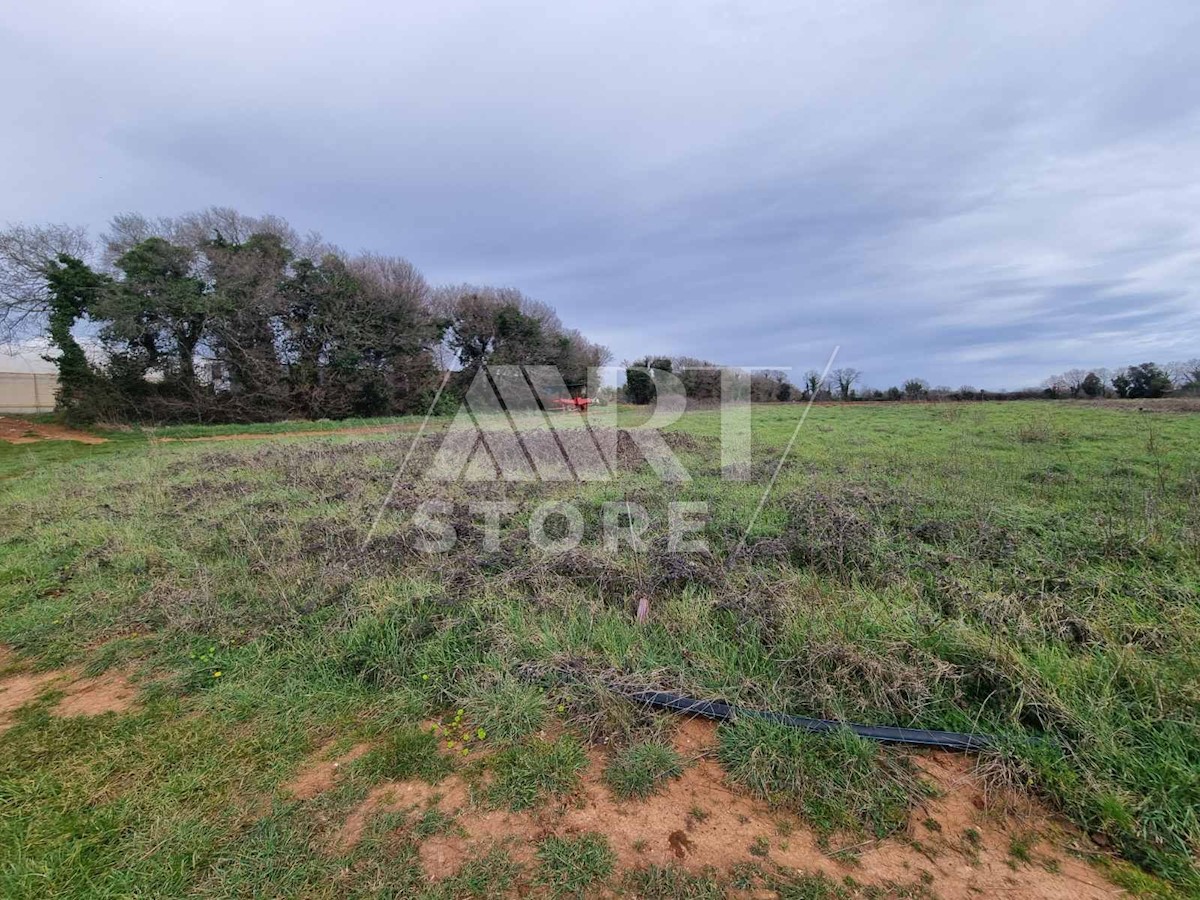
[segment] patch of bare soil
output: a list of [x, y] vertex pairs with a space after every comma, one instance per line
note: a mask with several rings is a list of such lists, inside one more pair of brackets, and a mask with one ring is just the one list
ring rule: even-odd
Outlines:
[[0, 679], [0, 734], [13, 725], [15, 711], [37, 699], [50, 685], [61, 677], [62, 673], [53, 671], [40, 673], [19, 673]]
[[333, 787], [337, 781], [342, 767], [363, 756], [370, 748], [370, 743], [363, 742], [356, 745], [346, 752], [335, 758], [329, 758], [330, 745], [323, 746], [315, 755], [315, 759], [306, 764], [283, 789], [296, 799], [303, 800], [310, 799]]
[[[469, 785], [456, 775], [433, 787], [421, 782], [397, 782], [378, 786], [331, 835], [326, 849], [343, 853], [358, 843], [371, 819], [383, 813], [435, 809], [456, 818], [457, 830], [424, 840], [419, 854], [428, 877], [435, 881], [455, 873], [466, 860], [499, 845], [518, 862], [531, 862], [538, 842], [549, 835], [600, 832], [609, 838], [620, 870], [673, 865], [695, 873], [710, 868], [726, 873], [739, 863], [758, 862], [840, 879], [848, 875], [863, 885], [923, 884], [943, 899], [993, 896], [1086, 900], [1122, 895], [1092, 868], [1068, 852], [1074, 844], [1086, 850], [1083, 838], [1028, 801], [985, 804], [982, 784], [968, 757], [945, 753], [926, 753], [915, 760], [940, 794], [913, 813], [907, 834], [843, 848], [822, 848], [813, 832], [797, 816], [776, 810], [727, 785], [719, 765], [708, 755], [716, 743], [713, 723], [695, 720], [683, 722], [674, 741], [679, 752], [696, 763], [662, 793], [642, 801], [618, 802], [601, 782], [604, 757], [595, 753], [579, 794], [566, 802], [526, 813], [484, 809], [472, 803]], [[1010, 851], [1015, 839], [1028, 849], [1028, 862], [1014, 860]]]
[[193, 442], [222, 442], [264, 440], [285, 438], [316, 437], [335, 435], [357, 435], [389, 433], [393, 432], [400, 433], [416, 431], [420, 427], [415, 423], [372, 426], [359, 426], [330, 429], [298, 429], [294, 431], [264, 432], [242, 432], [189, 437], [157, 437], [152, 440], [156, 443]]
[[52, 710], [53, 714], [60, 717], [83, 716], [94, 716], [109, 712], [123, 713], [133, 707], [136, 696], [136, 690], [126, 677], [118, 673], [107, 673], [97, 677], [74, 680], [65, 687], [63, 699]]
[[51, 712], [57, 716], [93, 716], [108, 712], [125, 712], [134, 705], [137, 691], [124, 675], [117, 673], [108, 673], [94, 678], [82, 677], [73, 669], [55, 670], [37, 673], [22, 671], [20, 661], [6, 648], [0, 647], [0, 672], [10, 672], [0, 678], [0, 734], [12, 725], [17, 711], [36, 700], [50, 689], [61, 688], [64, 695]]
[[11, 417], [0, 416], [0, 440], [15, 444], [35, 443], [44, 440], [69, 440], [87, 444], [97, 444], [106, 443], [108, 439], [89, 433], [54, 424], [37, 424]]

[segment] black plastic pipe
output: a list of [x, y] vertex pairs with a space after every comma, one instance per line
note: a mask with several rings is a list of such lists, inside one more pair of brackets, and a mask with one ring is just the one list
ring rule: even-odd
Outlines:
[[698, 700], [667, 692], [657, 691], [624, 691], [630, 699], [650, 706], [726, 722], [738, 716], [762, 719], [816, 733], [827, 733], [846, 728], [861, 737], [875, 741], [933, 747], [944, 749], [965, 751], [986, 749], [993, 744], [990, 736], [887, 726], [874, 726], [788, 715], [782, 713], [739, 708], [722, 702]]

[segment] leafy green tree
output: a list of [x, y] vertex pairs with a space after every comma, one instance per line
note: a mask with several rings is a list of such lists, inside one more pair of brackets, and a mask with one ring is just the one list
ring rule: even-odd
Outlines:
[[1133, 398], [1159, 398], [1172, 389], [1171, 379], [1159, 366], [1152, 362], [1147, 362], [1129, 368], [1128, 373], [1129, 382], [1128, 397]]
[[98, 299], [95, 310], [103, 321], [102, 338], [110, 348], [123, 355], [143, 374], [156, 367], [162, 371], [164, 381], [190, 390], [196, 383], [195, 355], [212, 308], [212, 298], [204, 281], [193, 273], [194, 253], [190, 248], [175, 245], [161, 238], [152, 237], [135, 245], [115, 261], [123, 277]]
[[626, 368], [625, 396], [628, 402], [641, 405], [650, 403], [654, 397], [654, 384], [650, 369], [650, 359], [644, 359]]
[[73, 422], [89, 416], [76, 414], [90, 389], [94, 387], [95, 375], [83, 349], [73, 334], [74, 326], [95, 307], [97, 299], [109, 284], [109, 279], [96, 273], [80, 259], [61, 253], [55, 262], [47, 265], [44, 272], [48, 294], [48, 334], [51, 345], [57, 350], [57, 356], [47, 358], [55, 363], [58, 370], [58, 406], [68, 412]]
[[1132, 383], [1128, 369], [1119, 370], [1112, 378], [1111, 382], [1115, 392], [1119, 398], [1127, 398], [1131, 395], [1129, 393]]
[[1103, 382], [1095, 372], [1089, 372], [1083, 380], [1081, 384], [1082, 393], [1089, 398], [1094, 398], [1102, 396], [1104, 392], [1104, 386]]

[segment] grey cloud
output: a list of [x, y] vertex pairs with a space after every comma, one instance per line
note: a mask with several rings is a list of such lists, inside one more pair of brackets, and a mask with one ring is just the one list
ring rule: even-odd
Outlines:
[[834, 344], [879, 387], [917, 373], [937, 382], [1016, 387], [1060, 369], [1200, 354], [1200, 190], [1194, 160], [1200, 157], [1200, 6], [1181, 0], [1153, 4], [935, 3], [683, 3], [498, 4], [472, 0], [434, 4], [287, 5], [46, 3], [11, 10], [0, 36], [0, 73], [11, 86], [10, 132], [0, 144], [0, 220], [74, 221], [100, 228], [111, 214], [133, 208], [155, 216], [213, 204], [281, 214], [343, 246], [405, 254], [436, 281], [476, 280], [517, 286], [557, 307], [565, 321], [611, 344], [618, 357], [661, 351], [802, 369], [821, 364]]

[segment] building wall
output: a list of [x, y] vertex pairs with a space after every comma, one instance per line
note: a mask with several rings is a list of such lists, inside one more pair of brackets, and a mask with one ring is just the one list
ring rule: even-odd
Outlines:
[[0, 372], [0, 414], [48, 412], [54, 410], [57, 385], [57, 375], [50, 373]]

